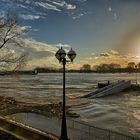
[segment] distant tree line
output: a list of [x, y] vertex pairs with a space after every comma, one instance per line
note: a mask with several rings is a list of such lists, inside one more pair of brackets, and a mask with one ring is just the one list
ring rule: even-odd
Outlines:
[[54, 72], [62, 72], [62, 68], [58, 69], [51, 67], [44, 67], [46, 68], [40, 67], [38, 67], [33, 70], [36, 71], [38, 73], [48, 73], [51, 72], [49, 73]]
[[92, 67], [92, 66], [88, 64], [84, 64], [80, 69], [80, 71], [85, 72], [96, 72], [101, 73], [112, 72], [110, 73], [117, 72], [140, 72], [140, 61], [137, 65], [135, 62], [130, 62], [126, 65], [128, 66], [122, 68], [120, 64], [113, 63], [107, 64], [104, 63], [99, 65], [96, 65]]
[[[85, 72], [89, 72], [87, 73], [91, 72], [104, 73], [117, 73], [130, 72], [128, 73], [135, 72], [140, 72], [140, 61], [137, 65], [135, 62], [130, 62], [125, 66], [127, 67], [121, 67], [121, 65], [119, 64], [114, 63], [106, 64], [105, 63], [98, 65], [91, 66], [90, 64], [83, 64], [81, 68], [79, 70], [71, 69], [66, 69], [67, 72], [81, 72], [79, 73]], [[62, 68], [46, 67], [38, 67], [33, 70], [36, 71], [38, 73], [45, 73], [58, 72], [62, 72], [63, 70]]]

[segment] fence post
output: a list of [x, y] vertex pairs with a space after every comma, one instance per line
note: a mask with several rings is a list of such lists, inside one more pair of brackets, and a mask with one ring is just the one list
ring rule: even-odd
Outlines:
[[72, 120], [73, 125], [72, 125], [74, 129], [74, 120]]
[[89, 127], [89, 137], [90, 135], [90, 125]]
[[108, 140], [111, 140], [111, 133], [112, 132], [108, 131]]

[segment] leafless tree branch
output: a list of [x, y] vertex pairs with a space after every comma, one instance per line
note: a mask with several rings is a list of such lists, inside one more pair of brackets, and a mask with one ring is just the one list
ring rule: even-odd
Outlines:
[[[18, 46], [22, 47], [24, 44], [19, 44], [21, 43], [17, 41], [18, 37], [22, 35], [27, 32], [28, 32], [28, 29], [26, 28], [22, 28], [19, 24], [18, 26], [17, 21], [15, 17], [13, 17], [8, 13], [6, 17], [0, 17], [0, 50], [1, 50], [7, 46], [8, 44], [10, 47], [11, 43], [13, 45], [14, 43], [17, 47]], [[0, 57], [0, 65], [4, 67], [5, 64], [5, 66], [9, 65], [10, 66], [12, 64], [16, 65], [14, 69], [14, 70], [18, 70], [16, 69], [21, 68], [21, 66], [25, 65], [25, 61], [27, 61], [26, 56], [27, 58], [27, 54], [25, 53], [20, 56], [17, 57], [16, 55], [11, 52], [10, 53], [7, 49], [7, 53], [1, 56]]]

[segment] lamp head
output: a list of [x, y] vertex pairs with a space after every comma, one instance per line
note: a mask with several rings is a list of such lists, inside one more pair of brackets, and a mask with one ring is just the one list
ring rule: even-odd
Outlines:
[[73, 61], [76, 56], [76, 53], [73, 49], [72, 51], [72, 47], [71, 49], [68, 53], [67, 55], [68, 57], [71, 61], [72, 63]]
[[61, 62], [65, 57], [66, 56], [66, 52], [64, 51], [62, 47], [56, 52], [56, 54], [55, 55], [57, 59]]

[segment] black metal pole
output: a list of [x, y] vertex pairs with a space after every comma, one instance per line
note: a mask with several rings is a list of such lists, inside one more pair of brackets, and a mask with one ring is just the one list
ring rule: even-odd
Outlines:
[[137, 65], [135, 66], [136, 78], [136, 85], [138, 85], [137, 76]]
[[61, 131], [61, 135], [60, 140], [69, 140], [67, 134], [66, 118], [65, 104], [66, 103], [65, 100], [65, 70], [66, 60], [65, 57], [62, 61], [63, 65], [63, 107], [62, 112], [63, 110], [62, 115], [62, 120]]
[[137, 67], [136, 70], [136, 85], [138, 85], [137, 74]]

